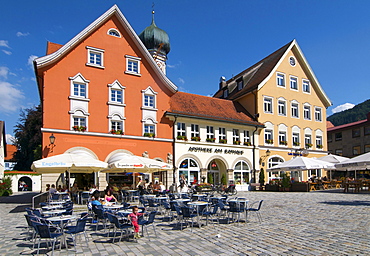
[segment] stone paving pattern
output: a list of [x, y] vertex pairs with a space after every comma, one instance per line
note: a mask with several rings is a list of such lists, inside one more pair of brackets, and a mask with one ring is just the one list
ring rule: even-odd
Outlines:
[[[201, 228], [194, 227], [193, 234], [189, 227], [182, 230], [175, 229], [169, 222], [162, 222], [160, 215], [156, 224], [157, 237], [154, 237], [153, 229], [149, 226], [150, 240], [146, 237], [139, 239], [137, 243], [124, 241], [114, 243], [100, 231], [96, 232], [87, 227], [89, 239], [88, 248], [83, 238], [77, 242], [77, 253], [71, 245], [68, 251], [64, 249], [55, 251], [55, 255], [370, 255], [370, 194], [341, 193], [338, 189], [329, 191], [318, 191], [306, 193], [286, 192], [241, 192], [236, 196], [248, 198], [251, 202], [262, 199], [264, 200], [261, 211], [263, 222], [259, 223], [254, 213], [250, 214], [248, 223], [237, 223], [209, 225]], [[30, 205], [32, 193], [20, 193], [7, 198], [0, 198], [0, 255], [27, 255], [36, 254], [36, 250], [32, 249], [32, 242], [26, 239], [26, 224], [24, 208]], [[220, 233], [220, 237], [215, 236]]]

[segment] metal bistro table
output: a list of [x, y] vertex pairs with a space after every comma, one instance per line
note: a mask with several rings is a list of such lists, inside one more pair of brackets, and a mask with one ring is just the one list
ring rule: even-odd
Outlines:
[[236, 198], [228, 200], [228, 202], [236, 203], [236, 204], [239, 209], [242, 208], [245, 215], [245, 222], [247, 222], [247, 214], [246, 209], [247, 211], [247, 205], [249, 201], [250, 200], [248, 200], [244, 198]]
[[66, 212], [66, 210], [62, 209], [64, 210], [57, 210], [43, 211], [43, 214], [46, 215], [53, 216]]
[[197, 222], [199, 227], [201, 227], [200, 221], [199, 220], [200, 216], [202, 213], [200, 211], [201, 206], [208, 206], [209, 204], [208, 202], [200, 201], [196, 201], [194, 202], [189, 202], [188, 205], [190, 206], [194, 206], [192, 207], [196, 208], [197, 218]]

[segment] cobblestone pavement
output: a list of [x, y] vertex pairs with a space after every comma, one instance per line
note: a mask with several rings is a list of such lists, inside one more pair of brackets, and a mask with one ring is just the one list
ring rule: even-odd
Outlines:
[[[370, 255], [370, 194], [362, 194], [344, 193], [333, 191], [320, 191], [305, 193], [283, 192], [246, 192], [238, 193], [239, 197], [246, 197], [251, 202], [264, 199], [261, 211], [263, 220], [260, 224], [253, 213], [249, 215], [249, 223], [237, 223], [209, 225], [201, 228], [194, 227], [193, 234], [189, 227], [181, 230], [175, 228], [174, 223], [162, 221], [160, 215], [156, 222], [157, 237], [155, 237], [152, 228], [150, 236], [139, 239], [138, 243], [123, 241], [114, 243], [101, 231], [95, 232], [88, 225], [89, 248], [83, 238], [78, 243], [76, 253], [71, 243], [68, 251], [64, 249], [55, 251], [55, 255], [191, 255]], [[36, 250], [32, 249], [32, 242], [26, 239], [26, 222], [23, 209], [30, 204], [29, 194], [16, 193], [15, 195], [6, 199], [0, 199], [0, 255], [26, 255], [35, 254]], [[42, 252], [51, 255], [51, 250]]]

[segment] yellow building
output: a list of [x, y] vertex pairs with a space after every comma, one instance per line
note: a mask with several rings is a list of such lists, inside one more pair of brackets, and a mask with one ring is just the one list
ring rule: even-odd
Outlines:
[[[219, 91], [213, 96], [238, 102], [253, 115], [258, 122], [263, 123], [265, 127], [260, 134], [258, 143], [255, 143], [259, 150], [260, 156], [259, 169], [264, 171], [268, 168], [302, 154], [309, 157], [320, 157], [327, 154], [326, 123], [326, 108], [332, 105], [303, 54], [297, 42], [293, 40], [267, 57], [227, 81], [222, 76]], [[310, 175], [325, 176], [321, 170], [305, 172], [292, 172], [291, 176], [298, 180], [306, 180]], [[267, 181], [280, 173], [267, 172]]]

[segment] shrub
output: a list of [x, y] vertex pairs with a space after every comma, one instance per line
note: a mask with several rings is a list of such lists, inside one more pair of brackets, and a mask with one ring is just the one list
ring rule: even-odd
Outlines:
[[11, 177], [5, 177], [7, 178], [3, 178], [1, 183], [0, 184], [0, 196], [8, 196], [12, 194], [11, 186], [12, 182], [12, 181]]

